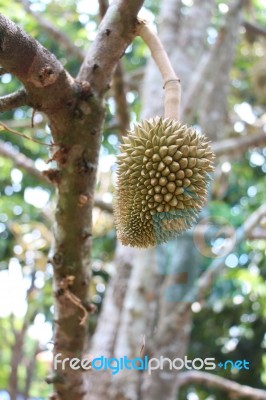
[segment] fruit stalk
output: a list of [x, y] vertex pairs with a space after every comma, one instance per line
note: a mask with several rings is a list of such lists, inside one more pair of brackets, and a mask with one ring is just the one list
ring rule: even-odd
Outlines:
[[164, 102], [164, 117], [172, 119], [179, 120], [180, 116], [180, 110], [181, 90], [180, 79], [177, 77], [166, 52], [158, 36], [145, 21], [139, 21], [138, 34], [143, 40], [149, 48], [152, 56], [162, 76], [164, 84], [165, 95]]

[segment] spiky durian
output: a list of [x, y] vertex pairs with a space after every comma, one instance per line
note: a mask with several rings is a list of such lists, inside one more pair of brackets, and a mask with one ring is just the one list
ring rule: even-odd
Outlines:
[[119, 238], [123, 244], [135, 247], [146, 247], [165, 242], [190, 227], [194, 222], [206, 199], [207, 193], [206, 185], [209, 174], [213, 169], [213, 155], [205, 136], [198, 134], [195, 130], [170, 119], [155, 118], [150, 120], [145, 120], [138, 124], [123, 138], [124, 142], [121, 146], [121, 153], [118, 157], [117, 186], [115, 213], [115, 220]]

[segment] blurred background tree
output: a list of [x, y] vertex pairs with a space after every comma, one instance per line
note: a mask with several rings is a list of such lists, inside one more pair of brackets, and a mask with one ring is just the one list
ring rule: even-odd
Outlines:
[[[216, 156], [216, 169], [211, 186], [208, 209], [204, 210], [197, 229], [157, 249], [139, 251], [122, 247], [116, 240], [112, 211], [115, 176], [115, 161], [121, 137], [134, 121], [161, 113], [162, 84], [145, 44], [138, 38], [129, 46], [116, 71], [106, 101], [107, 112], [101, 148], [93, 222], [93, 255], [90, 297], [98, 312], [90, 318], [89, 327], [93, 340], [87, 352], [109, 356], [138, 356], [145, 335], [144, 353], [153, 356], [202, 358], [215, 357], [217, 361], [245, 359], [250, 362], [250, 371], [217, 369], [214, 374], [261, 390], [266, 383], [265, 327], [266, 305], [266, 216], [265, 205], [266, 141], [266, 5], [264, 0], [241, 1], [199, 0], [145, 0], [142, 16], [159, 25], [159, 33], [177, 73], [181, 78], [183, 93], [182, 121], [195, 125], [212, 139]], [[47, 147], [18, 137], [1, 129], [0, 154], [0, 297], [0, 354], [2, 362], [0, 373], [0, 399], [44, 398], [51, 392], [48, 385], [52, 356], [52, 327], [53, 323], [52, 270], [48, 254], [51, 245], [55, 190], [41, 172], [48, 169]], [[0, 11], [54, 53], [64, 66], [73, 76], [77, 74], [86, 49], [96, 36], [98, 25], [107, 7], [107, 1], [9, 1], [0, 0]], [[91, 372], [89, 376], [90, 399], [158, 399], [219, 400], [225, 398], [225, 387], [205, 376], [173, 371], [155, 371], [151, 378], [138, 371], [123, 372], [113, 378], [107, 371], [100, 376]], [[42, 114], [25, 106], [1, 114], [1, 121], [12, 128], [46, 143], [51, 140], [48, 122]], [[15, 92], [21, 84], [8, 73], [1, 73], [0, 95]], [[191, 283], [178, 280], [184, 271], [201, 277], [197, 294], [185, 297], [194, 288]], [[228, 398], [242, 398], [244, 392], [237, 392], [227, 381]], [[255, 392], [246, 392], [245, 398], [266, 398]], [[227, 236], [227, 227], [237, 232], [235, 240]]]

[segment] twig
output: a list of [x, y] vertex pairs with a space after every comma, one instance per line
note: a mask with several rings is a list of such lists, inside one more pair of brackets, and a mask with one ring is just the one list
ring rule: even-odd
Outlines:
[[23, 88], [11, 94], [4, 96], [0, 98], [0, 112], [2, 112], [14, 109], [23, 106], [27, 105], [27, 103], [28, 97], [26, 92]]
[[49, 144], [45, 143], [42, 142], [30, 137], [19, 132], [7, 126], [7, 125], [0, 121], [0, 131], [5, 130], [9, 132], [19, 136], [28, 140], [45, 146], [52, 147], [56, 146], [56, 144], [52, 143]]
[[109, 4], [108, 0], [98, 0], [99, 6], [99, 12], [101, 19], [103, 18], [108, 8]]
[[95, 198], [94, 201], [94, 206], [110, 214], [113, 214], [113, 208], [112, 204], [107, 203], [102, 200], [98, 198]]
[[[0, 156], [10, 159], [14, 164], [17, 167], [22, 169], [35, 178], [44, 183], [53, 186], [50, 180], [38, 170], [35, 166], [34, 161], [20, 152], [16, 150], [13, 146], [4, 142], [0, 140]], [[114, 213], [113, 212], [113, 208], [111, 204], [105, 202], [98, 198], [94, 198], [94, 206], [110, 214]]]
[[164, 105], [164, 114], [165, 118], [179, 119], [180, 113], [180, 104], [181, 90], [180, 81], [177, 77], [166, 52], [157, 34], [153, 32], [149, 25], [144, 22], [145, 21], [141, 21], [138, 29], [138, 33], [149, 48], [151, 52], [153, 58], [156, 64], [159, 69], [164, 81], [165, 96]]
[[[120, 139], [129, 127], [130, 120], [130, 116], [128, 111], [128, 107], [124, 85], [124, 78], [123, 69], [121, 61], [119, 61], [116, 66], [112, 81], [112, 86], [116, 108], [116, 117], [119, 128], [120, 134]], [[109, 0], [98, 0], [99, 6], [100, 16], [102, 20], [108, 8], [109, 4]]]
[[[136, 0], [132, 1], [120, 0], [114, 0], [108, 9], [101, 23], [101, 29], [89, 49], [76, 79], [83, 80], [88, 80], [95, 95], [102, 95], [107, 91], [110, 86], [110, 81], [114, 70], [119, 60], [128, 46], [132, 41], [136, 35], [136, 30], [138, 23], [136, 17], [145, 0]], [[123, 20], [123, 24], [117, 24], [117, 19]], [[104, 54], [104, 64], [101, 62]]]
[[198, 371], [187, 371], [181, 373], [178, 377], [178, 382], [180, 386], [192, 384], [201, 384], [210, 387], [218, 388], [230, 393], [232, 396], [232, 398], [238, 398], [239, 396], [248, 398], [254, 400], [261, 400], [266, 399], [266, 391], [237, 383], [232, 381], [209, 373]]
[[[31, 124], [31, 118], [25, 118], [27, 119], [19, 120], [10, 119], [6, 120], [5, 118], [5, 122], [9, 128], [17, 129], [18, 128], [30, 128]], [[44, 127], [47, 121], [47, 120], [44, 115], [43, 116], [42, 120], [38, 121], [34, 121], [34, 125], [40, 127]]]
[[255, 24], [253, 24], [247, 21], [245, 21], [244, 20], [243, 25], [248, 33], [252, 33], [250, 34], [258, 36], [266, 37], [266, 30], [259, 26]]
[[13, 162], [16, 167], [21, 168], [27, 172], [30, 175], [38, 179], [39, 181], [50, 184], [50, 182], [35, 166], [34, 161], [27, 157], [23, 154], [15, 149], [13, 146], [2, 141], [0, 141], [0, 156], [2, 156], [6, 158], [9, 158]]
[[[257, 227], [264, 216], [266, 216], [266, 202], [250, 215], [243, 225], [237, 229], [236, 233], [236, 237], [235, 246], [239, 244], [245, 239], [252, 235], [251, 234], [252, 230]], [[212, 283], [215, 275], [219, 272], [220, 274], [225, 267], [224, 261], [227, 255], [224, 257], [215, 259], [208, 268], [199, 279], [198, 286], [199, 296], [201, 297], [204, 291], [208, 290]], [[195, 288], [191, 289], [195, 291]]]
[[123, 69], [122, 64], [120, 61], [117, 66], [114, 74], [112, 83], [114, 94], [114, 98], [116, 105], [116, 117], [121, 135], [124, 135], [126, 131], [129, 127], [130, 119], [130, 115], [128, 110], [128, 106], [125, 89], [124, 84]]
[[39, 26], [45, 30], [50, 36], [58, 42], [64, 47], [66, 51], [76, 57], [79, 61], [83, 61], [85, 54], [76, 46], [73, 43], [69, 38], [67, 38], [69, 37], [59, 30], [50, 22], [45, 19], [39, 14], [33, 11], [32, 10], [28, 1], [29, 0], [19, 0], [19, 1], [23, 6], [26, 11], [33, 16], [36, 21], [37, 21]]
[[266, 143], [266, 133], [261, 133], [261, 134], [242, 136], [237, 137], [214, 142], [211, 145], [212, 149], [217, 157], [225, 155], [231, 155], [232, 153], [236, 154], [240, 154], [242, 153], [252, 146], [257, 146], [262, 145]]
[[[227, 254], [222, 257], [214, 259], [206, 271], [195, 281], [190, 290], [187, 291], [182, 301], [179, 305], [180, 313], [190, 308], [191, 303], [191, 299], [198, 297], [199, 299], [203, 298], [206, 291], [210, 289], [215, 277], [222, 272], [225, 268], [225, 261]], [[266, 203], [265, 203], [250, 215], [244, 224], [237, 229], [234, 236], [235, 241], [232, 249], [239, 244], [244, 240], [250, 237], [252, 238], [252, 230], [256, 228], [259, 224], [262, 219], [266, 216]]]
[[4, 74], [8, 72], [2, 67], [0, 67], [0, 76], [4, 75]]

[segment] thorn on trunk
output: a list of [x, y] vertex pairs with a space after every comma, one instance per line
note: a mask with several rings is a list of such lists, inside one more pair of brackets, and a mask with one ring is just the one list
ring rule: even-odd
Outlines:
[[99, 65], [95, 63], [92, 68], [93, 72], [95, 72], [99, 67]]
[[45, 382], [48, 384], [63, 383], [65, 383], [65, 378], [61, 375], [57, 373], [52, 373], [54, 374], [49, 375], [45, 378]]
[[49, 396], [49, 400], [59, 400], [60, 399], [58, 393], [55, 392], [53, 393]]

